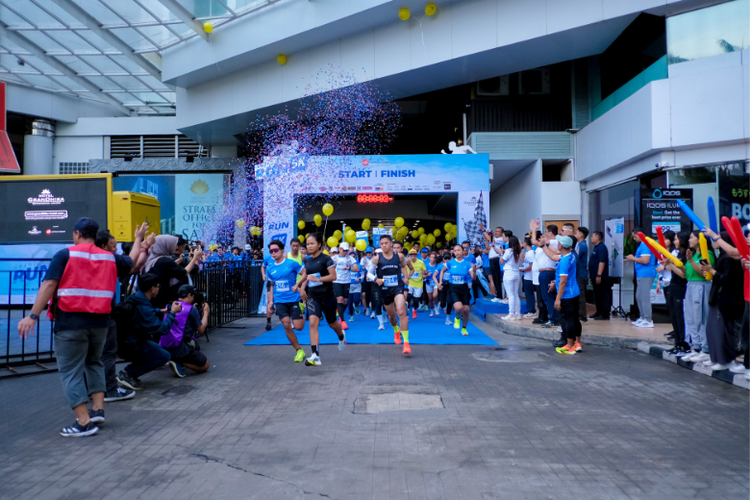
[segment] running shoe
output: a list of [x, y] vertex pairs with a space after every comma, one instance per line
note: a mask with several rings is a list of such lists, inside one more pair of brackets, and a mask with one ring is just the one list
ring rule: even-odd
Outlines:
[[294, 362], [303, 362], [305, 359], [305, 354], [304, 350], [300, 348], [301, 349], [298, 349], [294, 358]]
[[448, 325], [449, 326], [453, 324], [450, 319], [450, 317], [446, 317], [445, 325]]
[[168, 364], [170, 368], [177, 378], [184, 378], [185, 376], [184, 370], [181, 364], [175, 362], [175, 361], [169, 360]]
[[461, 328], [460, 323], [461, 325], [461, 321], [459, 317], [456, 317], [453, 324], [454, 328], [454, 329], [458, 330]]
[[128, 389], [135, 390], [133, 391], [143, 389], [143, 384], [136, 378], [131, 376], [123, 370], [121, 370], [118, 375], [116, 379], [118, 383]]
[[639, 326], [643, 321], [643, 319], [641, 318], [639, 318], [635, 321], [631, 322], [631, 325], [635, 326]]
[[350, 318], [350, 320], [348, 321], [353, 322], [355, 320], [354, 315], [351, 315]]
[[370, 314], [370, 318], [373, 319], [377, 318], [376, 317], [376, 315], [374, 311]]
[[635, 325], [636, 327], [645, 328], [654, 328], [654, 323], [651, 321], [644, 320], [639, 324]]
[[730, 365], [729, 370], [730, 372], [738, 374], [743, 374], [748, 372], [742, 364], [738, 363], [734, 360]]
[[89, 417], [91, 421], [92, 422], [96, 424], [105, 422], [105, 416], [104, 411], [103, 409], [97, 410], [89, 409], [88, 411]]
[[402, 343], [401, 333], [400, 330], [396, 330], [394, 333], [394, 343], [397, 344], [397, 345]]
[[417, 310], [415, 309], [413, 309], [412, 314], [412, 319], [416, 319], [417, 317]]
[[272, 328], [272, 326], [270, 322], [266, 323], [265, 327], [266, 331], [270, 331]]
[[313, 353], [311, 356], [304, 361], [305, 366], [318, 366], [322, 365], [319, 355]]
[[339, 321], [341, 325], [342, 330], [347, 330], [348, 328], [348, 326], [344, 320], [340, 318]]
[[576, 352], [575, 348], [570, 348], [566, 345], [566, 346], [558, 347], [557, 346], [556, 351], [561, 354], [573, 355], [577, 353]]
[[523, 315], [523, 318], [530, 319], [536, 318], [537, 317], [537, 313], [527, 313]]
[[435, 314], [434, 311], [430, 311], [429, 317], [434, 317]]
[[76, 419], [76, 422], [70, 427], [63, 428], [60, 432], [61, 436], [66, 437], [80, 437], [89, 436], [94, 434], [98, 432], [99, 428], [91, 421], [85, 425], [80, 425]]
[[465, 327], [461, 329], [461, 334], [464, 336], [468, 336], [468, 332], [466, 328]]
[[404, 342], [403, 349], [403, 354], [411, 354], [411, 351], [409, 342]]
[[344, 338], [340, 340], [339, 341], [338, 345], [339, 351], [344, 351], [347, 345], [347, 343], [345, 335], [344, 334]]
[[118, 387], [113, 391], [108, 391], [105, 395], [104, 402], [111, 402], [125, 400], [133, 398], [135, 396], [136, 392], [132, 390], [126, 389], [122, 387]]
[[385, 330], [384, 324], [381, 323], [378, 328], [378, 330]]
[[577, 342], [574, 345], [576, 353], [577, 352], [582, 352], [582, 347], [581, 343]]

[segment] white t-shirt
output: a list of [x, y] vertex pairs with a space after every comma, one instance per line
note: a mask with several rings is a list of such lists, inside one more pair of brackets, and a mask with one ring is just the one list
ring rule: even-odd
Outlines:
[[357, 260], [353, 256], [349, 255], [345, 256], [336, 255], [331, 257], [336, 266], [337, 279], [333, 283], [350, 284], [351, 280], [351, 267], [355, 264], [357, 264]]
[[543, 250], [540, 245], [534, 252], [534, 259], [532, 267], [532, 280], [534, 285], [539, 285], [539, 274], [541, 259], [545, 255]]
[[493, 247], [491, 243], [490, 247], [489, 254], [488, 252], [489, 259], [498, 258], [501, 256], [495, 251], [494, 245]]
[[368, 274], [367, 269], [369, 266], [372, 259], [365, 256], [361, 259], [360, 264], [361, 262], [361, 269], [364, 273], [364, 274], [366, 281], [370, 282], [374, 281], [367, 276]]
[[504, 278], [506, 277], [509, 279], [515, 279], [520, 278], [520, 272], [519, 270], [523, 261], [523, 257], [519, 255], [517, 262], [514, 258], [513, 249], [507, 249], [502, 257], [502, 260], [505, 261], [504, 268]]
[[[539, 260], [539, 269], [556, 269], [558, 262], [553, 260], [546, 255], [542, 249], [542, 251]], [[560, 242], [553, 240], [549, 242], [550, 247], [557, 249]]]
[[[526, 268], [533, 264], [535, 256], [534, 250], [529, 250], [524, 253], [523, 263], [522, 267]], [[524, 280], [533, 280], [533, 273], [532, 269], [527, 270], [529, 271], [524, 271], [523, 276]]]

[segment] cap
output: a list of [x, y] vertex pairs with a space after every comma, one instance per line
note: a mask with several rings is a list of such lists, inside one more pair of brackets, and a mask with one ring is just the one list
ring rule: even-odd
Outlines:
[[244, 249], [248, 251], [251, 250], [252, 250], [252, 246], [250, 244], [246, 244], [244, 248]]
[[331, 250], [331, 252], [338, 252], [338, 247], [333, 247], [329, 250]]
[[568, 248], [572, 247], [573, 243], [572, 238], [568, 236], [561, 235], [557, 235], [556, 239], [563, 247]]
[[98, 223], [94, 219], [87, 217], [80, 217], [74, 224], [73, 229], [81, 233], [86, 232], [95, 234], [99, 229]]
[[365, 250], [366, 253], [370, 253], [373, 252], [373, 247], [371, 246], [367, 246]]
[[429, 251], [429, 247], [425, 246], [427, 247], [422, 248], [421, 251], [422, 252], [427, 252]]
[[196, 294], [197, 290], [193, 285], [186, 284], [181, 286], [180, 286], [178, 290], [178, 297], [180, 298], [184, 298], [191, 294]]
[[345, 242], [342, 242], [339, 247], [345, 250], [349, 250], [349, 244]]
[[417, 253], [416, 249], [412, 248], [409, 252], [408, 251], [409, 255], [417, 255]]

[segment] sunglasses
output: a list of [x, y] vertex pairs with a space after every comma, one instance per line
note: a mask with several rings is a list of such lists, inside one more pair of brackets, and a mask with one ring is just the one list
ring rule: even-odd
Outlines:
[[282, 250], [275, 248], [277, 249], [270, 249], [270, 253], [274, 254], [281, 251]]

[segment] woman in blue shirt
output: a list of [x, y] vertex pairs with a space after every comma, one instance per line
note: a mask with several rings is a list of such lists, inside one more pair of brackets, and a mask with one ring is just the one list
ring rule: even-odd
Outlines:
[[558, 235], [556, 239], [560, 244], [561, 256], [555, 271], [555, 282], [550, 284], [550, 292], [556, 287], [557, 293], [553, 307], [561, 312], [561, 324], [563, 332], [567, 339], [567, 345], [556, 348], [558, 353], [573, 355], [581, 351], [580, 340], [582, 329], [580, 318], [578, 312], [580, 290], [578, 286], [576, 274], [577, 268], [576, 260], [572, 252], [573, 241], [571, 237]]
[[656, 269], [656, 258], [638, 236], [638, 232], [642, 232], [641, 228], [635, 228], [632, 235], [635, 242], [639, 245], [636, 250], [635, 255], [629, 255], [625, 257], [628, 261], [634, 262], [635, 275], [637, 283], [635, 297], [638, 308], [640, 312], [640, 318], [632, 323], [635, 327], [653, 328], [654, 326], [652, 319], [652, 309], [650, 297], [651, 288], [654, 280], [657, 276]]
[[447, 262], [441, 272], [441, 283], [444, 273], [450, 272], [450, 281], [451, 301], [456, 312], [456, 317], [454, 323], [454, 329], [460, 329], [463, 336], [469, 335], [466, 329], [470, 307], [469, 306], [471, 295], [469, 287], [475, 277], [475, 265], [464, 258], [462, 245], [456, 244], [454, 248], [455, 254], [455, 258]]

